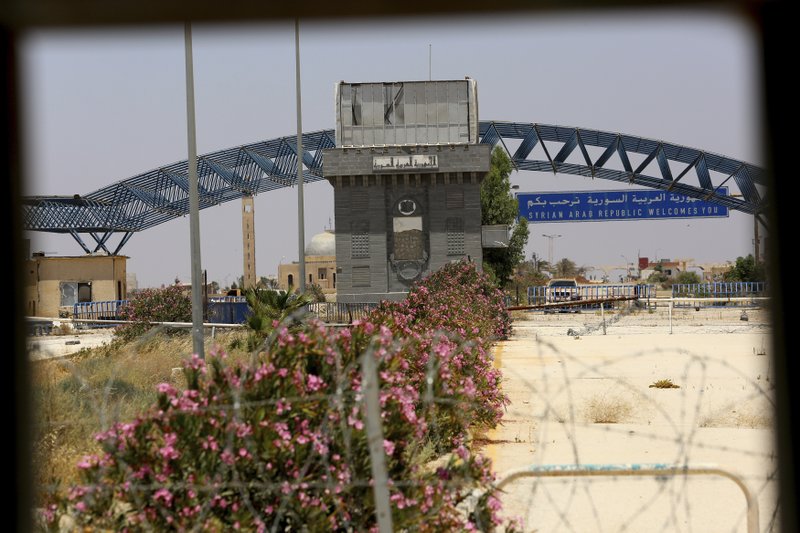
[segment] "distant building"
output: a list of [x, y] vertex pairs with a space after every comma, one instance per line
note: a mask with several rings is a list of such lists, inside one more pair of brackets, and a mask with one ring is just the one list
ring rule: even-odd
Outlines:
[[[307, 277], [306, 285], [315, 284], [320, 286], [325, 294], [332, 296], [336, 294], [337, 275], [336, 270], [336, 240], [335, 233], [331, 230], [327, 230], [314, 236], [305, 248], [305, 269]], [[280, 264], [278, 268], [278, 283], [280, 289], [286, 290], [290, 287], [299, 287], [299, 262], [293, 262], [289, 264]]]
[[137, 277], [135, 273], [128, 272], [126, 275], [127, 288], [128, 292], [132, 292], [138, 290], [138, 281]]
[[732, 264], [728, 262], [726, 263], [709, 263], [700, 265], [702, 272], [701, 278], [705, 282], [718, 282], [724, 280], [724, 275], [732, 269]]
[[25, 262], [25, 273], [26, 315], [31, 316], [52, 317], [67, 316], [72, 313], [74, 304], [82, 302], [120, 300], [127, 298], [126, 256], [98, 255], [47, 257], [42, 254], [33, 254], [33, 257]]

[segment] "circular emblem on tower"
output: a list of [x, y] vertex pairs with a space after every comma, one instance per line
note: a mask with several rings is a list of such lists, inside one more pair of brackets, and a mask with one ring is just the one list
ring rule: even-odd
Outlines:
[[398, 210], [401, 215], [408, 216], [414, 214], [417, 210], [417, 205], [415, 201], [411, 199], [406, 198], [399, 201], [398, 206]]

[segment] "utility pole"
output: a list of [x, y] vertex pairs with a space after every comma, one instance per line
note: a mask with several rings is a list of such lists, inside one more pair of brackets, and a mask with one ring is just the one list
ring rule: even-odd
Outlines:
[[197, 162], [194, 92], [192, 42], [191, 22], [185, 22], [185, 62], [188, 147], [188, 166], [190, 217], [190, 240], [192, 303], [192, 329], [193, 351], [199, 358], [204, 359], [203, 297], [200, 240], [199, 207], [199, 196]]
[[543, 234], [541, 235], [549, 239], [548, 250], [548, 261], [551, 266], [553, 265], [553, 243], [554, 239], [562, 237], [562, 235], [558, 234], [549, 235]]
[[306, 288], [306, 270], [304, 236], [304, 211], [303, 188], [303, 157], [301, 99], [300, 59], [299, 40], [299, 19], [295, 19], [296, 71], [297, 132], [297, 169], [298, 191], [298, 243], [299, 265], [299, 282], [298, 284], [299, 292], [304, 293]]
[[754, 215], [754, 256], [756, 266], [759, 262], [760, 256], [759, 228], [759, 224], [758, 217]]

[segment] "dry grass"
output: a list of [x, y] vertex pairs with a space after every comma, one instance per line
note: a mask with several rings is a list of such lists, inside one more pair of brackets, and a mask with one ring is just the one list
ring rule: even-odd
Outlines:
[[590, 397], [586, 402], [583, 409], [583, 414], [588, 421], [594, 423], [620, 423], [630, 420], [634, 410], [632, 403], [626, 399], [617, 395], [603, 394]]
[[53, 335], [59, 336], [70, 335], [75, 332], [71, 324], [67, 323], [63, 323], [59, 325], [52, 328], [51, 333]]
[[[188, 332], [168, 334], [162, 331], [153, 331], [130, 343], [115, 343], [95, 349], [84, 350], [67, 359], [35, 362], [33, 368], [34, 412], [36, 416], [36, 426], [33, 449], [36, 485], [42, 491], [59, 484], [62, 488], [77, 481], [76, 464], [83, 455], [97, 451], [93, 436], [117, 422], [131, 420], [151, 406], [156, 398], [155, 388], [158, 383], [170, 381], [177, 386], [184, 386], [182, 371], [173, 376], [172, 369], [178, 367], [192, 353], [192, 342]], [[242, 349], [229, 349], [235, 340], [247, 336], [245, 331], [232, 331], [217, 335], [215, 340], [206, 339], [206, 351], [216, 346], [224, 348], [234, 360], [248, 356]]]
[[660, 379], [649, 385], [649, 388], [669, 389], [674, 388], [680, 388], [680, 386], [676, 384], [670, 379]]
[[769, 429], [774, 427], [774, 421], [772, 412], [767, 409], [743, 409], [737, 410], [733, 409], [729, 410], [720, 411], [707, 415], [700, 420], [699, 427], [708, 428], [717, 428], [730, 427], [756, 429]]

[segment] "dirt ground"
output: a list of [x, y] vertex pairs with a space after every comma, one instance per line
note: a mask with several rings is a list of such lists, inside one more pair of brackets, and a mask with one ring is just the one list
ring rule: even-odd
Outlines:
[[[748, 310], [745, 321], [740, 309], [675, 310], [671, 329], [666, 309], [632, 314], [586, 311], [576, 314], [517, 313], [512, 338], [497, 345], [493, 354], [504, 375], [503, 386], [511, 401], [501, 427], [477, 438], [483, 452], [492, 458], [500, 480], [510, 471], [532, 465], [556, 465], [663, 464], [680, 466], [715, 465], [739, 474], [758, 498], [761, 531], [777, 531], [777, 461], [773, 440], [773, 389], [771, 375], [769, 319], [763, 311]], [[745, 496], [730, 479], [708, 475], [679, 477], [601, 477], [523, 478], [507, 484], [503, 498], [506, 516], [521, 517], [525, 532], [660, 531], [735, 532], [747, 530]], [[601, 319], [607, 322], [604, 335]]]
[[50, 359], [68, 356], [84, 349], [89, 349], [108, 344], [113, 340], [113, 330], [108, 329], [100, 330], [77, 330], [67, 334], [44, 336], [28, 336], [27, 341], [27, 347], [28, 355], [31, 361]]

